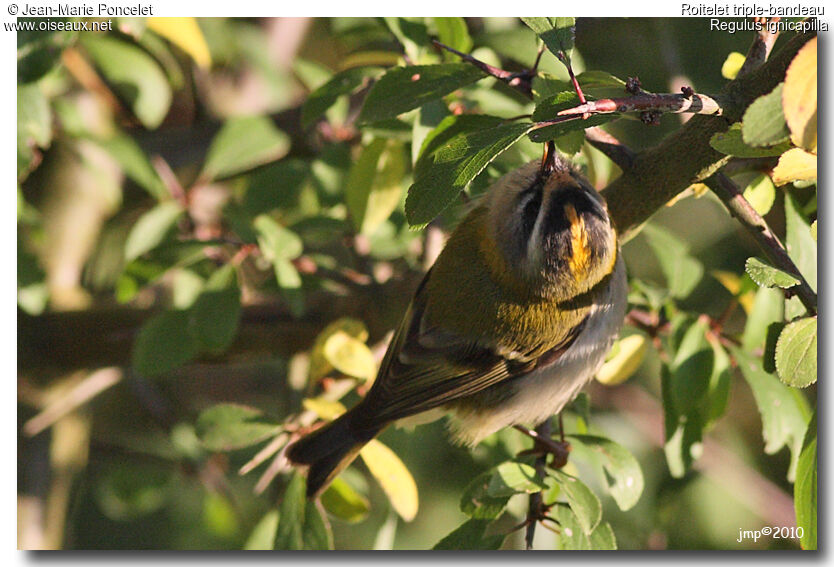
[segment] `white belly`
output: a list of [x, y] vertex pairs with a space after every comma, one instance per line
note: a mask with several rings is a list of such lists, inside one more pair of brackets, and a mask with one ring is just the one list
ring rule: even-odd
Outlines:
[[598, 305], [592, 308], [584, 329], [567, 351], [553, 364], [514, 380], [512, 397], [501, 402], [497, 407], [457, 411], [450, 421], [450, 428], [458, 442], [474, 446], [487, 436], [505, 427], [523, 423], [535, 425], [557, 413], [577, 395], [598, 370], [618, 333], [623, 321], [627, 304], [627, 286], [625, 269], [621, 257], [617, 261], [609, 289], [608, 298], [602, 297]]

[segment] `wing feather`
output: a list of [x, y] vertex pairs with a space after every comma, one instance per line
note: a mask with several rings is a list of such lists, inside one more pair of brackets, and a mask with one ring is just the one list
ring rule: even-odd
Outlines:
[[533, 354], [541, 352], [542, 344], [521, 353], [499, 344], [486, 344], [445, 331], [427, 327], [423, 316], [426, 309], [425, 284], [430, 276], [430, 271], [420, 285], [383, 359], [377, 379], [363, 402], [366, 411], [362, 413], [369, 427], [426, 411], [462, 397], [471, 395], [501, 382], [523, 375], [537, 367], [544, 359], [549, 364], [555, 362], [575, 340], [584, 325], [584, 319], [556, 345], [552, 345], [542, 358]]

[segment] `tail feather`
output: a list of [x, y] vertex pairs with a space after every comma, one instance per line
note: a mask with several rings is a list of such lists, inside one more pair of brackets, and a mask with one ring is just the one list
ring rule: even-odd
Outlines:
[[288, 459], [296, 464], [309, 466], [307, 477], [307, 497], [313, 498], [319, 495], [330, 483], [337, 476], [354, 460], [363, 446], [379, 433], [382, 427], [357, 432], [351, 426], [350, 414], [346, 414], [301, 439], [289, 447], [286, 454]]

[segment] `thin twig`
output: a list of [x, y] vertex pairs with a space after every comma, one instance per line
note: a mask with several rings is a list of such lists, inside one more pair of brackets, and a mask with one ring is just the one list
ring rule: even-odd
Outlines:
[[481, 70], [488, 75], [504, 82], [517, 90], [532, 100], [532, 79], [535, 75], [535, 68], [518, 73], [507, 71], [488, 64], [470, 55], [459, 51], [436, 40], [432, 40], [433, 45], [446, 50], [458, 56], [464, 61], [473, 65]]
[[704, 182], [722, 201], [733, 216], [735, 216], [754, 238], [761, 249], [774, 266], [795, 276], [800, 282], [797, 286], [790, 288], [799, 298], [810, 314], [814, 315], [817, 311], [817, 296], [787, 253], [784, 247], [765, 221], [744, 197], [739, 187], [728, 177], [719, 171]]
[[29, 436], [33, 436], [44, 430], [69, 413], [91, 400], [100, 393], [121, 381], [123, 374], [120, 368], [108, 367], [93, 372], [67, 393], [59, 397], [42, 411], [26, 422], [23, 427], [24, 433]]

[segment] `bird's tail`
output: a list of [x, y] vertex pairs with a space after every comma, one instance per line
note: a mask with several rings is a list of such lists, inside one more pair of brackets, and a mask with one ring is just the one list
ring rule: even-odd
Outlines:
[[295, 464], [309, 466], [307, 477], [307, 497], [312, 498], [317, 496], [355, 459], [362, 447], [378, 434], [382, 427], [376, 427], [359, 431], [352, 427], [351, 412], [348, 412], [332, 422], [301, 439], [290, 446], [286, 454], [288, 459]]

